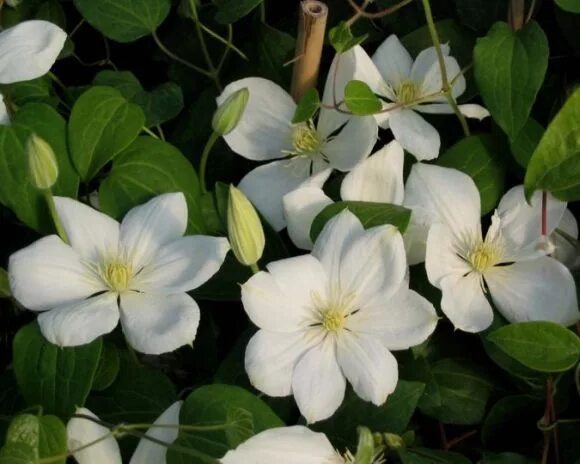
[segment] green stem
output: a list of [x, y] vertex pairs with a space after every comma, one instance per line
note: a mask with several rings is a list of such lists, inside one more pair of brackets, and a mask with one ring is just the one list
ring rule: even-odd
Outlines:
[[110, 433], [102, 436], [97, 439], [67, 453], [39, 459], [36, 462], [39, 464], [49, 464], [53, 463], [60, 462], [75, 454], [99, 443], [105, 440], [114, 435], [113, 430]]
[[142, 131], [146, 133], [152, 137], [153, 137], [156, 139], [160, 139], [160, 137], [152, 131], [151, 130], [144, 126], [141, 129]]
[[214, 131], [210, 136], [203, 150], [200, 161], [199, 170], [199, 177], [202, 190], [204, 193], [207, 192], [206, 183], [206, 175], [207, 163], [209, 155], [213, 146], [218, 139], [220, 135]]
[[258, 263], [255, 263], [249, 266], [253, 273], [256, 274], [260, 272], [260, 270], [257, 264]]
[[266, 13], [265, 0], [263, 0], [260, 4], [260, 21], [265, 24], [266, 22]]
[[213, 79], [213, 75], [208, 71], [199, 67], [180, 57], [176, 55], [167, 48], [161, 41], [156, 32], [153, 32], [152, 36], [155, 42], [160, 49], [162, 51], [168, 56], [179, 63], [196, 71], [205, 76]]
[[56, 210], [54, 198], [50, 189], [43, 190], [43, 192], [47, 205], [58, 235], [66, 243], [68, 243], [68, 237], [63, 227], [60, 219]]
[[177, 428], [180, 430], [191, 432], [207, 432], [225, 430], [229, 428], [228, 424], [224, 424], [204, 426], [174, 424], [127, 424], [123, 426], [123, 430], [128, 429], [141, 429], [162, 428]]
[[459, 109], [457, 104], [451, 93], [452, 88], [449, 83], [444, 57], [441, 48], [439, 37], [435, 25], [429, 0], [422, 0], [423, 6], [425, 11], [425, 15], [432, 41], [436, 52], [441, 74], [442, 84], [442, 88], [447, 100], [460, 122], [465, 136], [470, 136], [470, 131], [466, 119]]
[[207, 47], [200, 24], [199, 18], [197, 13], [197, 9], [195, 4], [195, 0], [189, 0], [190, 7], [193, 17], [195, 26], [196, 34], [198, 38], [200, 45], [201, 50], [209, 70], [209, 76], [214, 82], [218, 90], [221, 92], [223, 89], [220, 82], [216, 67], [215, 67], [208, 50]]
[[162, 141], [166, 141], [165, 135], [163, 130], [161, 124], [160, 124], [156, 126], [157, 131], [159, 135], [159, 137]]
[[[227, 48], [232, 50], [238, 54], [242, 58], [247, 61], [249, 60], [247, 56], [238, 48], [231, 42], [231, 39], [225, 39], [221, 36], [210, 29], [202, 23], [200, 23], [200, 27], [209, 35], [218, 41], [224, 44]], [[231, 24], [227, 25], [229, 31], [232, 27]], [[219, 70], [219, 65], [217, 69]]]

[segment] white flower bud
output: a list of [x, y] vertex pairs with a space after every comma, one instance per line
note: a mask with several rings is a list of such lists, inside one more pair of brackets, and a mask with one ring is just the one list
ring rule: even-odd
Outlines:
[[29, 172], [33, 185], [40, 190], [46, 190], [51, 188], [57, 181], [59, 172], [56, 158], [51, 146], [43, 139], [35, 134], [32, 134], [28, 140], [26, 149], [27, 153], [29, 168]]
[[229, 192], [229, 201], [227, 213], [227, 220], [228, 236], [232, 250], [239, 262], [247, 266], [251, 266], [257, 263], [262, 256], [265, 245], [265, 240], [263, 228], [259, 217], [254, 207], [241, 190], [231, 185]]
[[219, 106], [214, 114], [212, 121], [212, 127], [215, 132], [223, 136], [231, 132], [238, 124], [245, 110], [249, 97], [249, 91], [246, 87], [238, 90], [231, 95]]

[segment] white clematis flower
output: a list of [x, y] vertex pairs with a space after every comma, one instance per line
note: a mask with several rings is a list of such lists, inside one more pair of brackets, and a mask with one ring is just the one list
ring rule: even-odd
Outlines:
[[[346, 117], [334, 110], [322, 109], [316, 122], [310, 121], [298, 124], [291, 123], [297, 105], [287, 92], [273, 82], [260, 78], [246, 78], [229, 84], [217, 100], [218, 105], [239, 89], [248, 88], [250, 95], [243, 117], [233, 131], [223, 137], [233, 151], [246, 158], [257, 161], [273, 161], [255, 168], [242, 179], [239, 186], [270, 224], [278, 231], [286, 227], [281, 200], [285, 194], [297, 188], [313, 175], [320, 173], [318, 186], [321, 186], [333, 169], [348, 171], [369, 155], [377, 139], [378, 128], [374, 117]], [[341, 82], [345, 80], [343, 73], [339, 73]]]
[[[348, 62], [357, 64], [352, 78], [362, 80], [367, 83], [374, 92], [390, 101], [384, 108], [394, 109], [375, 115], [380, 126], [385, 128], [390, 127], [396, 140], [400, 142], [404, 149], [420, 160], [434, 159], [438, 156], [440, 147], [440, 137], [436, 129], [422, 118], [417, 112], [427, 113], [452, 114], [453, 110], [444, 96], [440, 94], [442, 87], [442, 79], [435, 49], [431, 47], [422, 51], [414, 61], [395, 35], [391, 35], [379, 46], [371, 59], [361, 46], [354, 47], [351, 53], [357, 56]], [[464, 93], [466, 85], [465, 79], [455, 58], [449, 56], [449, 46], [441, 45], [448, 77], [454, 83], [451, 90], [452, 96], [455, 100]], [[481, 119], [489, 116], [489, 112], [479, 105], [473, 104], [458, 105], [460, 110], [466, 117]], [[345, 66], [341, 60], [339, 69]], [[328, 74], [332, 75], [333, 67]], [[329, 101], [323, 99], [324, 104]]]
[[250, 318], [260, 329], [249, 342], [245, 358], [245, 367], [251, 382], [258, 389], [271, 396], [285, 396], [293, 394], [302, 414], [310, 423], [330, 417], [343, 402], [347, 378], [360, 398], [380, 406], [394, 390], [398, 379], [397, 363], [390, 350], [405, 349], [423, 342], [435, 328], [437, 318], [433, 306], [425, 299], [409, 289], [405, 277], [407, 270], [404, 246], [400, 233], [391, 225], [380, 226], [365, 231], [356, 216], [345, 210], [327, 223], [316, 242], [312, 254], [269, 263], [266, 271], [258, 272], [242, 286], [242, 303]]
[[[233, 450], [229, 451], [220, 461], [223, 464], [270, 464], [274, 462], [281, 464], [350, 464], [355, 462], [350, 452], [342, 456], [334, 449], [327, 436], [322, 433], [312, 431], [302, 425], [269, 429], [259, 433], [246, 441]], [[372, 462], [375, 463], [384, 462], [381, 458]]]
[[[403, 174], [404, 154], [403, 150], [397, 141], [392, 141], [360, 163], [346, 175], [342, 182], [340, 192], [342, 200], [402, 204], [404, 196]], [[311, 250], [313, 245], [310, 235], [311, 226], [317, 215], [327, 206], [334, 202], [323, 191], [321, 187], [309, 185], [301, 187], [285, 195], [283, 199], [284, 210], [289, 236], [296, 246], [302, 249]]]
[[[492, 223], [484, 239], [481, 233], [479, 192], [470, 177], [456, 170], [429, 165], [431, 176], [422, 176], [427, 181], [437, 179], [434, 183], [426, 185], [424, 192], [430, 192], [431, 198], [422, 204], [432, 221], [427, 240], [426, 268], [429, 281], [442, 291], [441, 308], [456, 328], [469, 332], [478, 332], [488, 328], [494, 318], [492, 308], [486, 297], [488, 292], [498, 311], [511, 322], [534, 320], [547, 320], [568, 325], [578, 320], [579, 314], [574, 280], [566, 267], [548, 255], [540, 239], [540, 225], [536, 214], [526, 205], [521, 186], [506, 193], [492, 219]], [[566, 203], [551, 199], [548, 203], [547, 213], [550, 234], [560, 221], [566, 207]], [[535, 195], [531, 207], [539, 207], [539, 197]], [[421, 174], [427, 167], [414, 167]], [[447, 184], [447, 190], [434, 188]]]
[[54, 235], [45, 237], [12, 255], [9, 261], [9, 277], [12, 294], [25, 308], [41, 312], [37, 320], [43, 335], [52, 343], [63, 346], [76, 346], [88, 343], [115, 328], [120, 320], [127, 340], [138, 351], [149, 354], [158, 354], [174, 350], [183, 345], [193, 343], [199, 320], [199, 309], [195, 301], [185, 293], [200, 286], [218, 271], [229, 249], [227, 239], [205, 236], [183, 236], [187, 225], [187, 207], [183, 193], [172, 193], [158, 196], [128, 212], [121, 224], [108, 216], [70, 198], [55, 197], [56, 209], [66, 232], [70, 246]]
[[[67, 35], [61, 28], [50, 22], [39, 20], [30, 20], [18, 24], [0, 32], [0, 84], [7, 84], [34, 79], [42, 76], [47, 73], [55, 62], [64, 45]], [[0, 94], [0, 125], [10, 124], [3, 97]]]
[[[116, 440], [110, 433], [109, 429], [88, 419], [73, 417], [67, 424], [67, 446], [70, 453], [87, 445], [86, 449], [72, 453], [77, 464], [122, 464], [122, 460], [119, 446]], [[178, 401], [165, 410], [148, 430], [145, 435], [170, 444], [177, 439], [179, 431], [179, 414], [183, 402]], [[167, 447], [143, 438], [139, 442], [128, 464], [166, 464]], [[91, 411], [85, 408], [78, 408], [76, 414], [89, 416], [98, 419]]]

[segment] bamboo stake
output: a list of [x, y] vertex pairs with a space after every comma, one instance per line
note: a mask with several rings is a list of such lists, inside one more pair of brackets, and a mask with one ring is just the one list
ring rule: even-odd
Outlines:
[[295, 55], [297, 59], [294, 64], [291, 88], [291, 95], [297, 103], [307, 90], [316, 86], [325, 34], [326, 24], [328, 13], [328, 7], [323, 2], [316, 0], [303, 0], [300, 4], [300, 12], [298, 36]]

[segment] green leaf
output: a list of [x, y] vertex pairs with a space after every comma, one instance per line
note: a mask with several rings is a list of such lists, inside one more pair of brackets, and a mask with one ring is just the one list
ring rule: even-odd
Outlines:
[[154, 32], [165, 19], [169, 13], [171, 5], [170, 0], [74, 0], [74, 4], [86, 21], [109, 38], [118, 42], [131, 42]]
[[22, 82], [18, 82], [4, 86], [0, 86], [0, 88], [6, 88], [6, 92], [10, 96], [10, 100], [15, 106], [19, 107], [32, 102], [43, 102], [48, 104], [55, 105], [58, 103], [58, 99], [53, 96], [51, 79], [46, 76], [35, 79]]
[[[541, 434], [536, 425], [537, 418], [542, 416], [543, 410], [543, 402], [530, 396], [524, 395], [511, 395], [501, 399], [492, 407], [487, 416], [482, 428], [482, 440], [485, 445], [492, 449], [502, 449], [501, 444], [506, 449], [517, 449], [521, 447], [525, 448], [526, 444], [532, 440], [541, 438]], [[517, 436], [511, 432], [514, 430], [519, 430]]]
[[323, 228], [326, 222], [345, 209], [347, 209], [356, 216], [361, 222], [364, 228], [369, 228], [386, 224], [391, 224], [397, 227], [401, 233], [404, 233], [408, 225], [411, 215], [411, 211], [401, 206], [391, 204], [370, 202], [348, 201], [342, 201], [331, 204], [326, 207], [317, 215], [312, 224], [310, 232], [311, 237], [314, 242]]
[[122, 218], [129, 209], [145, 202], [155, 195], [172, 192], [183, 192], [187, 201], [189, 218], [188, 223], [188, 233], [195, 234], [205, 233], [205, 227], [201, 210], [201, 191], [197, 175], [191, 164], [181, 153], [178, 149], [167, 143], [150, 137], [139, 137], [114, 160], [111, 172], [101, 185], [99, 192], [100, 205], [104, 212], [116, 218]]
[[580, 0], [555, 0], [556, 4], [562, 9], [568, 12], [580, 14]]
[[177, 395], [173, 383], [159, 370], [145, 367], [137, 363], [127, 351], [120, 351], [120, 369], [117, 377], [110, 387], [100, 392], [93, 392], [87, 402], [87, 407], [102, 419], [114, 423], [126, 422], [151, 423], [166, 409], [177, 400]]
[[[210, 425], [229, 424], [236, 429], [239, 425], [230, 421], [233, 415], [239, 415], [233, 411], [242, 409], [251, 415], [253, 426], [253, 432], [257, 433], [270, 428], [284, 426], [283, 422], [275, 414], [261, 399], [240, 387], [214, 384], [201, 387], [190, 394], [183, 404], [180, 414], [180, 423], [191, 425]], [[228, 439], [235, 438], [224, 430], [195, 432], [180, 430], [179, 436], [174, 445], [196, 450], [220, 459], [232, 446]], [[195, 464], [205, 462], [200, 460], [188, 458], [187, 462], [183, 460], [185, 455], [174, 449], [169, 449], [167, 455], [167, 464], [175, 464], [185, 462], [189, 464]], [[245, 417], [246, 431], [248, 426], [248, 415], [244, 413]]]
[[524, 183], [527, 198], [530, 198], [534, 191], [540, 189], [550, 191], [558, 198], [565, 201], [571, 201], [580, 199], [580, 126], [578, 122], [580, 118], [580, 87], [567, 100], [562, 108], [549, 125], [538, 145], [529, 162]]
[[226, 413], [226, 423], [229, 425], [225, 431], [227, 441], [230, 447], [234, 448], [255, 434], [254, 430], [253, 417], [251, 413], [245, 409], [237, 407], [229, 408]]
[[441, 166], [458, 169], [471, 177], [474, 181], [479, 191], [481, 200], [481, 215], [487, 214], [495, 208], [505, 189], [505, 168], [498, 156], [502, 149], [493, 137], [486, 135], [464, 137], [438, 158], [437, 164]]
[[117, 377], [120, 369], [120, 357], [118, 349], [112, 343], [104, 343], [92, 386], [92, 390], [97, 391], [101, 391], [106, 389], [111, 386]]
[[55, 464], [65, 464], [65, 456], [57, 460], [57, 456], [66, 455], [67, 449], [66, 431], [64, 425], [58, 417], [52, 416], [37, 416], [29, 414], [22, 414], [13, 418], [9, 426], [6, 436], [6, 445], [0, 452], [0, 463], [22, 463], [36, 464], [41, 459], [46, 459]]
[[580, 356], [580, 339], [571, 331], [556, 323], [544, 321], [533, 321], [507, 325], [489, 334], [486, 339], [494, 344], [505, 353], [528, 368], [541, 372], [564, 372], [575, 366]]
[[216, 21], [221, 24], [230, 24], [235, 22], [247, 15], [265, 0], [222, 0], [218, 5], [218, 10], [215, 16]]
[[109, 86], [116, 89], [129, 101], [138, 105], [144, 111], [146, 118], [146, 126], [150, 127], [158, 125], [170, 120], [177, 116], [182, 110], [184, 106], [183, 95], [181, 88], [176, 84], [172, 82], [168, 82], [157, 87], [150, 92], [146, 91], [132, 72], [128, 71], [113, 71], [108, 70], [99, 72], [93, 81], [94, 85], [103, 86]]
[[296, 42], [295, 38], [286, 32], [278, 30], [266, 24], [260, 23], [258, 27], [257, 36], [251, 43], [251, 47], [247, 50], [251, 65], [256, 67], [251, 69], [255, 74], [271, 80], [283, 86], [290, 82], [291, 70], [291, 66], [285, 66], [283, 65], [293, 58]]
[[402, 464], [471, 464], [470, 460], [458, 453], [422, 448], [415, 448], [413, 449], [403, 450], [399, 451], [399, 457]]
[[4, 268], [0, 268], [0, 298], [10, 298], [11, 296], [11, 291], [7, 272]]
[[12, 210], [21, 221], [30, 227], [40, 232], [53, 232], [53, 226], [43, 196], [32, 184], [29, 179], [28, 163], [26, 153], [26, 143], [31, 134], [35, 132], [49, 142], [55, 153], [61, 173], [54, 189], [55, 194], [67, 196], [76, 196], [79, 180], [72, 166], [67, 148], [66, 131], [66, 124], [63, 118], [50, 106], [40, 103], [32, 103], [22, 107], [13, 120], [11, 126], [0, 126], [0, 174], [2, 178], [0, 185], [0, 202]]
[[509, 141], [511, 152], [518, 164], [525, 169], [528, 165], [530, 160], [540, 141], [543, 135], [545, 130], [538, 122], [531, 118], [526, 123], [522, 129], [514, 139]]
[[382, 104], [380, 99], [375, 95], [367, 84], [358, 80], [352, 80], [347, 83], [344, 92], [344, 101], [348, 109], [354, 114], [360, 116], [370, 115], [376, 113], [382, 109]]
[[14, 370], [19, 387], [24, 398], [29, 405], [41, 405], [44, 411], [62, 417], [66, 417], [73, 413], [77, 407], [83, 406], [90, 390], [97, 367], [102, 347], [102, 340], [98, 339], [86, 345], [72, 348], [62, 348], [51, 344], [45, 340], [41, 333], [37, 323], [32, 323], [19, 330], [13, 341], [14, 361]]
[[66, 16], [63, 8], [61, 4], [58, 0], [47, 0], [40, 4], [35, 14], [35, 19], [43, 20], [51, 22], [55, 24], [64, 29], [66, 29]]
[[484, 415], [486, 406], [493, 387], [491, 380], [473, 364], [464, 360], [448, 358], [436, 362], [431, 367], [432, 381], [427, 384], [425, 392], [419, 403], [419, 407], [422, 412], [446, 424], [453, 424], [468, 425], [480, 423]]
[[82, 94], [73, 107], [68, 128], [71, 156], [77, 170], [84, 181], [89, 181], [110, 161], [133, 142], [140, 132], [145, 122], [145, 118], [141, 109], [136, 105], [128, 102], [115, 88], [97, 86], [91, 88]]
[[527, 121], [533, 104], [544, 79], [547, 68], [549, 52], [547, 39], [543, 31], [535, 21], [531, 21], [518, 31], [513, 31], [508, 24], [501, 22], [496, 23], [484, 38], [478, 39], [474, 51], [474, 73], [482, 97], [493, 118], [510, 138], [514, 139]]
[[333, 46], [337, 53], [343, 53], [366, 40], [368, 34], [356, 37], [352, 34], [350, 26], [345, 21], [341, 21], [338, 25], [329, 30], [329, 39], [332, 46]]
[[308, 89], [300, 100], [298, 104], [292, 120], [293, 124], [301, 123], [307, 121], [312, 118], [318, 109], [320, 105], [320, 99], [319, 94], [316, 88]]
[[394, 392], [389, 396], [384, 404], [378, 407], [361, 399], [353, 391], [349, 389], [341, 406], [331, 418], [315, 424], [311, 428], [325, 433], [335, 445], [342, 449], [346, 448], [355, 449], [357, 441], [357, 426], [366, 426], [374, 432], [400, 434], [405, 431], [421, 397], [425, 387], [424, 383], [400, 380]]

